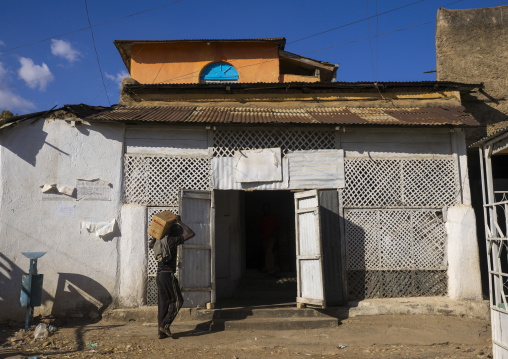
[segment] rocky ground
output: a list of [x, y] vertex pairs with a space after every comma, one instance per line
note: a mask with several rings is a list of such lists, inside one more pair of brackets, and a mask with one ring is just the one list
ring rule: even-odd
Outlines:
[[34, 330], [25, 333], [21, 323], [0, 326], [0, 358], [164, 358], [225, 358], [229, 359], [258, 358], [465, 358], [492, 358], [490, 324], [484, 320], [450, 316], [398, 315], [360, 316], [344, 320], [335, 328], [288, 330], [263, 330], [209, 331], [194, 323], [176, 323], [173, 329], [174, 337], [161, 340], [156, 338], [156, 327], [152, 324], [133, 321], [129, 322], [99, 321], [94, 322], [79, 320], [69, 321], [65, 323], [51, 318], [37, 318], [35, 322], [44, 321], [56, 325], [57, 329], [46, 338], [34, 340]]

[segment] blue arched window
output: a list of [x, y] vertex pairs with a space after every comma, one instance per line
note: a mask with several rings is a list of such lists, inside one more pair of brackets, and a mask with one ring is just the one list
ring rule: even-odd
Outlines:
[[238, 72], [232, 65], [222, 62], [208, 64], [203, 70], [200, 77], [200, 83], [218, 83], [225, 82], [234, 83], [238, 82], [239, 76]]

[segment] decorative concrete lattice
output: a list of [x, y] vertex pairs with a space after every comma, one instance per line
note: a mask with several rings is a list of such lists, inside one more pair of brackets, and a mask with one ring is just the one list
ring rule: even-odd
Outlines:
[[351, 208], [386, 207], [406, 207], [439, 208], [458, 204], [460, 191], [456, 164], [454, 158], [444, 159], [372, 159], [345, 159], [345, 178], [346, 184], [344, 192], [344, 206]]
[[372, 210], [366, 209], [358, 209], [345, 211], [346, 235], [346, 245], [349, 294], [351, 298], [361, 298], [446, 295], [447, 285], [445, 248], [446, 250], [446, 232], [441, 212], [435, 210], [413, 209]]
[[349, 299], [381, 298], [400, 297], [435, 296], [443, 296], [447, 294], [447, 271], [430, 271], [348, 271], [348, 283]]
[[[155, 278], [157, 271], [157, 262], [154, 256], [152, 249], [148, 248], [147, 258], [148, 268], [147, 297], [147, 305], [157, 305], [158, 298], [157, 297], [157, 287], [156, 283]], [[148, 207], [147, 210], [148, 226], [149, 226], [155, 214], [168, 210], [176, 214], [179, 214], [177, 207]], [[151, 240], [154, 238], [148, 234], [148, 239]]]
[[335, 149], [335, 131], [329, 128], [325, 129], [295, 129], [273, 128], [252, 128], [250, 129], [217, 129], [213, 134], [213, 142], [214, 144], [213, 157], [233, 157], [235, 151], [265, 148], [276, 148], [280, 147], [284, 156], [290, 151], [299, 150], [326, 149]]
[[134, 155], [125, 155], [124, 160], [124, 174], [125, 178], [124, 201], [127, 203], [133, 203], [156, 206], [177, 206], [179, 193], [181, 189], [203, 190], [211, 190], [211, 178], [210, 174], [211, 170], [210, 159], [206, 157], [180, 157], [158, 156]]

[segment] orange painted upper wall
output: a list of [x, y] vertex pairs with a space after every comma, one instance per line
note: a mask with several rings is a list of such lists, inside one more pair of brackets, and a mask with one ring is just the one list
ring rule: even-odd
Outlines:
[[208, 45], [204, 42], [180, 42], [176, 43], [138, 43], [133, 45], [131, 53], [131, 77], [142, 84], [173, 83], [198, 83], [201, 72], [208, 64], [216, 62], [226, 62], [235, 67], [239, 74], [239, 83], [274, 82], [279, 82], [279, 64], [278, 45], [274, 43], [252, 42], [212, 42]]

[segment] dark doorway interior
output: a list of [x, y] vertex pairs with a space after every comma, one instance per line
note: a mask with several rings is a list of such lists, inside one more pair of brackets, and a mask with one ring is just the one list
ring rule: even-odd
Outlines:
[[271, 214], [277, 219], [279, 224], [274, 233], [274, 237], [273, 254], [275, 269], [277, 276], [292, 276], [296, 271], [295, 265], [296, 261], [295, 250], [295, 231], [294, 202], [293, 193], [289, 191], [253, 191], [255, 192], [245, 192], [245, 276], [266, 272], [267, 268], [265, 261], [265, 251], [263, 245], [262, 231], [261, 222], [264, 210], [262, 206], [269, 205]]

